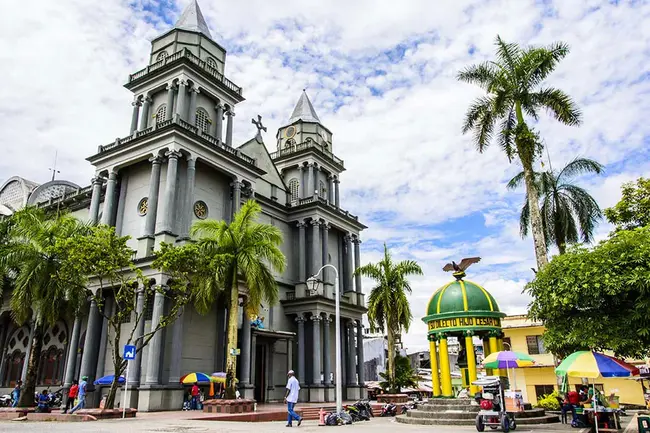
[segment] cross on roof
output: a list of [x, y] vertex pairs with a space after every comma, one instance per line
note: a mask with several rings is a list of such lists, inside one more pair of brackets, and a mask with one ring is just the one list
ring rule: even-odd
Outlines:
[[267, 127], [265, 127], [262, 123], [262, 116], [258, 114], [257, 119], [256, 121], [253, 117], [253, 119], [251, 119], [252, 123], [256, 126], [257, 130], [257, 137], [261, 137], [261, 131], [267, 132]]

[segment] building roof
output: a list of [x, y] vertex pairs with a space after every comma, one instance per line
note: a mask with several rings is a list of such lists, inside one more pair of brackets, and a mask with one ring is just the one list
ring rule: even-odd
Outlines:
[[196, 0], [192, 0], [185, 9], [180, 17], [174, 26], [175, 29], [180, 29], [203, 33], [206, 36], [212, 39], [211, 33], [202, 13], [197, 1]]
[[289, 124], [293, 123], [299, 120], [306, 122], [320, 123], [320, 120], [312, 104], [307, 95], [304, 89], [297, 103], [289, 120]]
[[502, 329], [513, 328], [523, 328], [540, 327], [545, 325], [541, 322], [531, 321], [527, 315], [509, 315], [502, 319]]
[[427, 316], [440, 315], [450, 315], [450, 313], [460, 313], [459, 316], [469, 312], [484, 313], [499, 313], [500, 311], [496, 301], [489, 292], [479, 285], [473, 282], [464, 280], [457, 280], [447, 284], [436, 291], [431, 298], [427, 307]]

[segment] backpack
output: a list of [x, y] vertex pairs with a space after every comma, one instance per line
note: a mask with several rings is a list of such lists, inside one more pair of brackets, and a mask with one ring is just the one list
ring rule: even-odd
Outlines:
[[325, 424], [328, 426], [335, 426], [339, 425], [339, 419], [338, 415], [334, 413], [331, 413], [327, 415], [325, 419]]

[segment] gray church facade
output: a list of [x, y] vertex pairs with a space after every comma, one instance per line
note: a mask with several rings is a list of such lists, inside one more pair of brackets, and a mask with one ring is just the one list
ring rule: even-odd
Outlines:
[[[252, 198], [262, 205], [261, 221], [278, 227], [285, 237], [281, 248], [289, 264], [284, 272], [275, 276], [280, 290], [280, 304], [262, 306], [263, 329], [253, 327], [240, 306], [238, 374], [241, 395], [262, 402], [282, 401], [287, 370], [294, 369], [301, 383], [301, 401], [321, 402], [334, 401], [335, 332], [334, 301], [337, 280], [341, 303], [342, 375], [345, 399], [357, 399], [364, 395], [362, 315], [366, 312], [360, 278], [352, 275], [360, 263], [360, 232], [366, 227], [342, 206], [339, 196], [339, 178], [345, 163], [334, 155], [332, 133], [322, 123], [306, 93], [302, 93], [287, 123], [276, 132], [277, 151], [268, 153], [260, 131], [251, 140], [238, 146], [233, 143], [233, 120], [237, 103], [243, 102], [242, 89], [224, 76], [226, 51], [214, 41], [197, 3], [193, 0], [172, 29], [152, 41], [149, 65], [130, 75], [125, 87], [135, 94], [128, 136], [100, 146], [88, 159], [97, 173], [90, 186], [83, 187], [58, 179], [41, 185], [14, 176], [0, 186], [0, 215], [7, 215], [27, 205], [64, 209], [84, 220], [112, 225], [120, 235], [129, 236], [135, 265], [158, 284], [165, 284], [168, 277], [151, 267], [153, 253], [161, 242], [181, 244], [189, 239], [189, 228], [194, 221], [205, 218], [231, 220], [244, 201]], [[178, 380], [187, 373], [225, 371], [226, 305], [218, 300], [209, 314], [200, 315], [189, 305], [176, 322], [157, 335], [129, 367], [130, 405], [144, 411], [180, 409], [184, 392]], [[83, 316], [62, 318], [46, 332], [36, 388], [67, 386], [85, 374], [91, 379], [113, 374], [107, 325], [92, 302]], [[0, 308], [0, 393], [25, 376], [33, 329], [29, 323], [18, 325], [10, 319], [8, 292]], [[145, 329], [135, 330], [140, 335], [156, 323], [166, 306], [155, 299], [145, 303], [144, 288], [139, 296], [138, 309], [147, 305]], [[319, 274], [320, 283], [315, 290], [308, 289], [305, 281], [329, 263], [338, 269], [338, 280], [330, 267]], [[91, 394], [90, 403], [97, 406], [105, 388]], [[105, 304], [109, 313], [116, 305], [109, 292]], [[123, 335], [130, 331], [134, 323], [123, 323]], [[241, 305], [245, 305], [245, 289], [241, 292]]]

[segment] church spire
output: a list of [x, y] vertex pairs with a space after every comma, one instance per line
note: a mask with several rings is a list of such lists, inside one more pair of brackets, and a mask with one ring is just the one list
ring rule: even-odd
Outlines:
[[174, 28], [202, 33], [209, 38], [212, 39], [210, 31], [199, 6], [197, 0], [191, 0], [176, 23]]
[[289, 120], [289, 124], [293, 123], [299, 120], [307, 122], [313, 122], [320, 123], [320, 120], [312, 104], [307, 95], [304, 89], [297, 103]]

